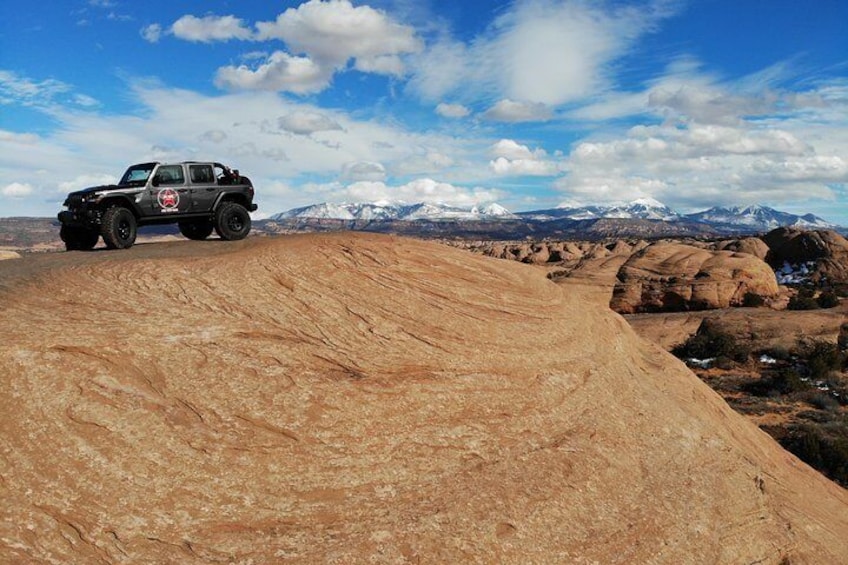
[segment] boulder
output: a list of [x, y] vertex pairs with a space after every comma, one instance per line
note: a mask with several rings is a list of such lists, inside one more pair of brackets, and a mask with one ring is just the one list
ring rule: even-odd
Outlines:
[[774, 273], [767, 263], [753, 255], [728, 251], [714, 251], [677, 243], [654, 243], [631, 256], [618, 271], [617, 280], [610, 305], [612, 309], [620, 313], [702, 310], [742, 305], [746, 294], [751, 293], [766, 297], [777, 296], [779, 290]]
[[755, 237], [748, 237], [740, 239], [725, 240], [718, 243], [715, 248], [717, 250], [725, 250], [740, 253], [746, 253], [764, 260], [769, 252], [769, 247], [762, 239]]
[[812, 282], [817, 283], [827, 280], [832, 283], [848, 283], [848, 240], [833, 230], [806, 230], [785, 227], [775, 229], [762, 237], [769, 249], [766, 259], [774, 268], [781, 268], [786, 265], [803, 267], [805, 276]]

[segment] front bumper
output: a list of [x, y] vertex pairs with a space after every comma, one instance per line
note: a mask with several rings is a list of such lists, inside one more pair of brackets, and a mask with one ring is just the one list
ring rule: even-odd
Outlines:
[[99, 216], [96, 210], [79, 209], [75, 210], [66, 210], [59, 212], [58, 217], [59, 222], [63, 225], [70, 226], [88, 226], [97, 225], [99, 222]]

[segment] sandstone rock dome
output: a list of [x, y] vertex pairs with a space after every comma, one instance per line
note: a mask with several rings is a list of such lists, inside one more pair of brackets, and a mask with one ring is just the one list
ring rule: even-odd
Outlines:
[[845, 563], [848, 559], [848, 496], [734, 412], [678, 360], [635, 336], [623, 319], [589, 299], [579, 285], [559, 286], [545, 279], [540, 270], [430, 243], [367, 234], [334, 234], [246, 240], [229, 244], [212, 241], [140, 245], [121, 253], [58, 253], [0, 263], [0, 428], [0, 561], [12, 563], [355, 563], [359, 562], [522, 563]]
[[660, 242], [651, 245], [630, 257], [620, 268], [610, 305], [613, 310], [623, 313], [714, 309], [742, 305], [745, 294], [749, 292], [762, 296], [769, 297], [777, 295], [779, 290], [774, 273], [767, 263], [753, 255], [728, 251], [714, 251], [678, 243]]

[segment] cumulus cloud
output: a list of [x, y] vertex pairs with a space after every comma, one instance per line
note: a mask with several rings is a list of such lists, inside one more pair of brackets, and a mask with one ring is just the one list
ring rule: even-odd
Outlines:
[[242, 20], [231, 15], [223, 16], [208, 15], [201, 18], [191, 15], [184, 15], [171, 25], [171, 32], [174, 36], [187, 41], [206, 43], [220, 41], [226, 41], [234, 39], [245, 40], [252, 38], [252, 31], [245, 26]]
[[348, 0], [310, 0], [295, 8], [288, 8], [273, 21], [256, 22], [254, 30], [242, 20], [232, 15], [181, 16], [166, 31], [159, 23], [142, 28], [141, 34], [147, 41], [156, 43], [165, 32], [187, 41], [208, 43], [233, 40], [254, 41], [282, 41], [287, 48], [262, 57], [255, 66], [225, 66], [218, 69], [215, 82], [220, 88], [286, 91], [301, 94], [318, 93], [329, 86], [334, 73], [347, 70], [349, 62], [353, 60], [353, 68], [363, 72], [401, 77], [405, 71], [404, 57], [421, 50], [423, 44], [412, 27], [396, 22], [384, 12], [365, 5], [356, 7]]
[[373, 162], [361, 161], [359, 162], [345, 164], [342, 173], [342, 178], [349, 181], [383, 181], [386, 177], [386, 172], [385, 168], [382, 164]]
[[23, 198], [33, 194], [34, 189], [31, 184], [14, 182], [7, 185], [0, 189], [0, 193], [4, 196], [11, 198]]
[[307, 57], [294, 57], [282, 51], [276, 51], [254, 68], [243, 65], [222, 67], [216, 72], [215, 83], [220, 88], [236, 90], [242, 89], [253, 90], [288, 91], [297, 94], [308, 94], [320, 92], [326, 88], [330, 82], [333, 73]]
[[547, 121], [552, 118], [552, 113], [549, 107], [541, 103], [525, 102], [505, 99], [498, 102], [482, 114], [484, 118], [492, 121], [511, 122]]
[[161, 24], [155, 23], [144, 27], [140, 30], [140, 34], [142, 38], [151, 43], [156, 43], [160, 40], [163, 33], [163, 29]]
[[343, 129], [335, 120], [322, 113], [307, 111], [297, 111], [278, 118], [278, 125], [280, 129], [293, 133], [301, 135], [309, 135], [316, 132], [323, 131], [338, 131]]
[[353, 58], [355, 67], [360, 70], [388, 74], [401, 74], [403, 66], [398, 56], [419, 51], [422, 46], [412, 27], [396, 23], [384, 12], [365, 5], [354, 7], [349, 0], [311, 0], [295, 8], [288, 8], [272, 22], [257, 22], [257, 40], [283, 40], [294, 53], [304, 53], [321, 64], [337, 68]]
[[435, 110], [438, 115], [449, 118], [462, 118], [467, 116], [470, 114], [470, 110], [463, 105], [459, 104], [439, 103]]
[[546, 152], [542, 149], [531, 150], [528, 146], [520, 144], [511, 139], [503, 139], [492, 145], [491, 152], [495, 157], [489, 164], [490, 168], [495, 174], [503, 176], [509, 175], [520, 176], [551, 176], [558, 174], [558, 167], [555, 161], [548, 160]]
[[636, 197], [653, 197], [674, 207], [687, 208], [754, 202], [776, 202], [817, 198], [827, 199], [835, 197], [832, 186], [848, 182], [848, 163], [839, 155], [819, 154], [814, 146], [801, 140], [791, 131], [769, 127], [765, 124], [741, 121], [736, 126], [692, 123], [633, 127], [624, 138], [579, 143], [563, 163], [568, 175], [557, 180], [556, 186], [571, 197], [593, 202], [631, 200]]

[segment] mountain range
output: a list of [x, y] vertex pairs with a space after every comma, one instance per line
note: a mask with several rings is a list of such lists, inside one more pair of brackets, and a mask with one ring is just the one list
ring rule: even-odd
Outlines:
[[790, 226], [812, 229], [832, 229], [838, 227], [813, 214], [797, 215], [758, 205], [730, 207], [715, 207], [696, 213], [680, 214], [657, 200], [644, 197], [625, 204], [608, 206], [594, 205], [579, 207], [565, 207], [514, 213], [495, 203], [482, 207], [463, 208], [431, 203], [404, 204], [387, 202], [340, 204], [323, 203], [293, 209], [271, 216], [271, 220], [411, 221], [484, 221], [517, 220], [528, 222], [547, 222], [557, 220], [593, 220], [602, 219], [647, 220], [677, 223], [697, 223], [732, 231], [767, 231], [777, 227]]

